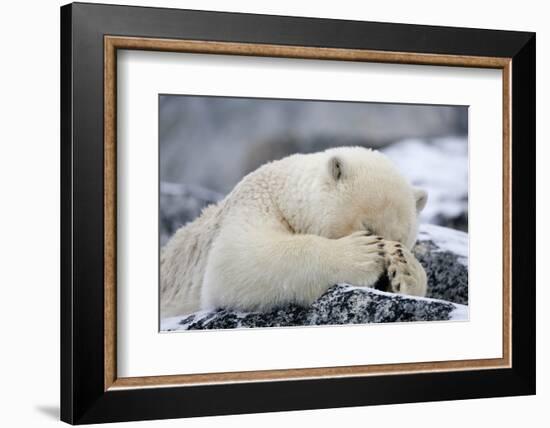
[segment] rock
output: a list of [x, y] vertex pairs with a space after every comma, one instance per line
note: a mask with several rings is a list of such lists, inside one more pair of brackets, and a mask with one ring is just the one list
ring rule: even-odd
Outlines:
[[356, 287], [348, 284], [339, 284], [332, 287], [309, 307], [294, 305], [287, 305], [264, 313], [254, 312], [246, 313], [220, 309], [212, 311], [203, 311], [184, 316], [162, 319], [160, 328], [165, 331], [186, 330], [300, 326], [425, 321], [463, 320], [468, 318], [468, 270], [467, 266], [468, 246], [467, 233], [432, 225], [423, 225], [420, 229], [418, 242], [413, 251], [426, 270], [428, 278], [428, 298], [400, 295], [369, 288]]
[[169, 318], [162, 320], [162, 331], [187, 330], [218, 329], [328, 325], [423, 321], [462, 319], [467, 311], [465, 307], [448, 302], [431, 299], [411, 297], [342, 284], [331, 287], [328, 291], [309, 307], [290, 305], [262, 313], [257, 312], [245, 313], [219, 309], [211, 312], [203, 311], [186, 316]]

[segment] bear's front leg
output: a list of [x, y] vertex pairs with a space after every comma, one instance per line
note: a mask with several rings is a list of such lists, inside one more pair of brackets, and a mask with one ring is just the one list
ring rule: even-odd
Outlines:
[[220, 307], [248, 311], [262, 311], [290, 303], [309, 305], [318, 298], [331, 286], [337, 283], [346, 282], [354, 285], [372, 287], [380, 276], [384, 274], [386, 261], [381, 237], [369, 236], [365, 231], [357, 232], [339, 239], [329, 239], [315, 235], [292, 234], [274, 230], [265, 230], [253, 228], [235, 230], [227, 226], [217, 238], [209, 255], [202, 289], [201, 300], [202, 310]]
[[387, 269], [387, 273], [390, 284], [391, 292], [425, 297], [427, 289], [427, 277], [424, 269], [413, 254], [408, 249], [398, 242], [390, 241], [384, 241], [384, 248], [388, 265]]

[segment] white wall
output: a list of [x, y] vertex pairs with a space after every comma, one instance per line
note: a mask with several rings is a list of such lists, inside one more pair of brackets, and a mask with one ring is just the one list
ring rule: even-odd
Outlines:
[[[4, 2], [1, 7], [0, 28], [2, 35], [0, 75], [0, 104], [2, 111], [0, 146], [1, 208], [0, 213], [1, 289], [0, 384], [2, 425], [41, 427], [58, 423], [59, 293], [59, 226], [59, 6], [63, 3], [57, 0], [27, 1]], [[494, 1], [464, 0], [456, 2], [398, 0], [381, 2], [362, 2], [351, 0], [332, 2], [281, 0], [266, 2], [236, 0], [150, 1], [125, 1], [129, 4], [380, 21], [537, 31], [538, 91], [537, 104], [538, 176], [540, 184], [550, 182], [549, 169], [543, 170], [543, 162], [549, 155], [548, 105], [550, 34], [544, 2], [534, 0], [512, 1]], [[538, 281], [538, 395], [534, 397], [492, 399], [331, 410], [324, 410], [152, 422], [148, 426], [210, 427], [215, 426], [246, 427], [362, 425], [366, 426], [453, 427], [475, 426], [485, 423], [501, 427], [513, 427], [540, 420], [549, 420], [543, 405], [550, 403], [549, 359], [548, 309], [543, 314], [543, 302], [550, 298], [547, 284]], [[548, 192], [539, 184], [538, 194], [538, 265], [543, 266], [544, 257], [549, 255], [541, 241], [548, 236], [549, 228], [539, 220], [549, 217]]]

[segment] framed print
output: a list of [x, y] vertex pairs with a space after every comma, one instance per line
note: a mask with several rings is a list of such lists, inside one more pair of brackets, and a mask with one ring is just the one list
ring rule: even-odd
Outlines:
[[75, 3], [61, 7], [61, 230], [61, 419], [76, 424], [535, 394], [535, 219], [535, 37], [533, 33]]

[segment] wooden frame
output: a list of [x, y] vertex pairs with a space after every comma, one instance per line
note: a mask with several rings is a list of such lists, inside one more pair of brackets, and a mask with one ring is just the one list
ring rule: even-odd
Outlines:
[[[510, 341], [511, 335], [510, 300], [510, 231], [508, 227], [511, 213], [510, 196], [511, 189], [509, 152], [510, 148], [510, 58], [440, 55], [394, 52], [380, 52], [368, 50], [338, 49], [204, 41], [105, 36], [105, 91], [105, 168], [104, 172], [105, 188], [105, 365], [105, 389], [170, 385], [180, 385], [256, 381], [277, 379], [281, 380], [421, 372], [432, 371], [511, 367]], [[503, 293], [503, 357], [499, 359], [486, 359], [421, 363], [354, 366], [283, 370], [238, 372], [226, 373], [129, 378], [116, 378], [116, 279], [114, 273], [116, 269], [116, 66], [116, 49], [129, 49], [191, 53], [264, 56], [276, 57], [414, 64], [488, 68], [501, 69], [503, 74], [503, 169], [504, 173], [503, 202], [503, 268], [504, 272]]]
[[[62, 189], [64, 197], [62, 214], [62, 420], [77, 423], [307, 408], [534, 393], [534, 257], [519, 258], [517, 254], [534, 254], [534, 211], [528, 211], [535, 201], [529, 184], [534, 182], [534, 102], [534, 34], [523, 33], [278, 17], [96, 5], [75, 4], [62, 7]], [[495, 359], [299, 369], [134, 378], [116, 378], [116, 53], [117, 49], [126, 49], [416, 64], [490, 68], [501, 69], [503, 74], [503, 358]], [[316, 388], [351, 388], [357, 391], [385, 382], [384, 390], [394, 395], [391, 385], [398, 379], [415, 387], [433, 385], [418, 396], [368, 394], [350, 397], [350, 393], [315, 402], [302, 397], [295, 402], [285, 398], [291, 386], [304, 392]], [[199, 401], [204, 394], [225, 398], [233, 392], [252, 397], [257, 390], [275, 388], [281, 393], [273, 402], [244, 407], [233, 399], [214, 410]], [[215, 24], [236, 20], [244, 26], [239, 33], [228, 36], [217, 32]], [[130, 407], [143, 402], [146, 398], [171, 403], [165, 413], [151, 407]], [[415, 35], [438, 36], [439, 45], [414, 46]], [[296, 29], [294, 40], [281, 40], [276, 28], [282, 25]], [[109, 29], [100, 18], [107, 14], [120, 16], [120, 23]], [[92, 43], [94, 51], [78, 58], [73, 53], [85, 43]], [[154, 21], [153, 28], [140, 28], [138, 23], [145, 15]], [[181, 24], [175, 34], [163, 29], [168, 22]], [[512, 142], [518, 134], [527, 150], [521, 151]], [[102, 357], [86, 357], [83, 348], [90, 347]], [[100, 216], [92, 221], [81, 210], [85, 207]], [[376, 40], [372, 46], [362, 46], [369, 38], [358, 35], [371, 34]], [[90, 83], [104, 95], [91, 98]], [[336, 30], [344, 28], [355, 35], [341, 37]], [[476, 38], [482, 36], [486, 42], [483, 48], [476, 46]], [[99, 238], [90, 236], [84, 228], [101, 233]], [[468, 383], [476, 380], [476, 390], [468, 391]], [[520, 208], [512, 211], [513, 201], [521, 200]], [[94, 292], [103, 298], [86, 301]], [[189, 404], [178, 407], [176, 401], [182, 398]], [[452, 381], [455, 391], [444, 390]], [[512, 159], [517, 173], [512, 180]], [[305, 23], [310, 30], [300, 33]], [[327, 31], [333, 35], [320, 40]], [[85, 137], [83, 133], [91, 130], [93, 135]], [[522, 293], [518, 291], [520, 274]], [[480, 388], [479, 381], [488, 383]], [[92, 278], [82, 276], [87, 271]]]

